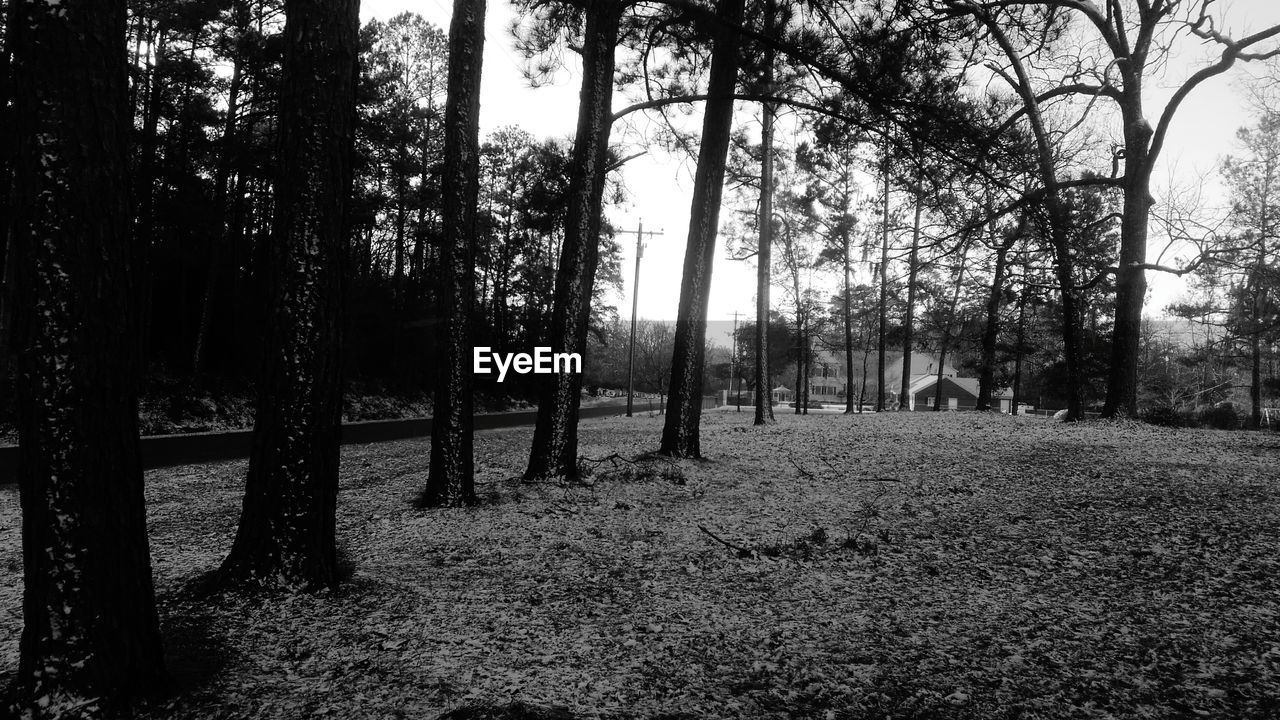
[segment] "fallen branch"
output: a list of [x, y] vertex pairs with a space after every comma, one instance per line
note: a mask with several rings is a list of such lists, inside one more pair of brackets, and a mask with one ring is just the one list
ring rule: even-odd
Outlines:
[[589, 458], [585, 456], [578, 456], [578, 462], [581, 463], [585, 462], [595, 464], [601, 464], [605, 462], [611, 462], [615, 468], [619, 461], [634, 465], [638, 463], [623, 457], [619, 454], [615, 452], [607, 456], [597, 459]]
[[801, 474], [801, 475], [810, 479], [817, 479], [815, 475], [801, 467], [789, 453], [787, 459]]
[[738, 553], [739, 557], [750, 557], [755, 555], [754, 551], [750, 549], [738, 546], [728, 541], [723, 539], [715, 534], [703, 525], [698, 525], [699, 529], [714, 540]]

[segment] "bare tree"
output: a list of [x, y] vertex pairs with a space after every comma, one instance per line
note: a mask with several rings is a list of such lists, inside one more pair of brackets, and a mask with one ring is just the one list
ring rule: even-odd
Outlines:
[[[1235, 39], [1218, 28], [1225, 24], [1212, 0], [1107, 0], [1098, 3], [1075, 0], [932, 0], [933, 5], [944, 12], [972, 16], [991, 30], [994, 26], [1016, 27], [1041, 32], [1056, 29], [1064, 16], [1079, 18], [1096, 39], [1105, 57], [1092, 65], [1083, 53], [1078, 61], [1062, 63], [1060, 73], [1048, 83], [1033, 83], [1031, 76], [1017, 77], [1026, 115], [1055, 98], [1084, 97], [1086, 113], [1099, 98], [1111, 101], [1119, 113], [1123, 132], [1117, 153], [1124, 175], [1094, 181], [1121, 188], [1123, 196], [1114, 335], [1104, 416], [1136, 413], [1138, 348], [1147, 269], [1163, 269], [1147, 262], [1148, 229], [1152, 205], [1151, 176], [1177, 111], [1197, 87], [1232, 68], [1238, 62], [1263, 59], [1280, 54], [1270, 41], [1280, 35], [1280, 24]], [[1167, 59], [1178, 37], [1189, 35], [1221, 50], [1218, 60], [1195, 71], [1176, 88], [1167, 103], [1156, 113], [1154, 125], [1149, 118], [1144, 90], [1146, 81], [1164, 72]]]

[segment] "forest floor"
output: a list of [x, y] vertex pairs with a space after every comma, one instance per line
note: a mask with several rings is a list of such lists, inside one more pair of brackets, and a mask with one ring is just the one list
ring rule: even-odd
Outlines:
[[[336, 591], [300, 596], [193, 598], [186, 583], [217, 566], [235, 533], [244, 461], [148, 472], [151, 549], [171, 669], [184, 691], [142, 713], [145, 718], [430, 718], [460, 706], [514, 702], [563, 707], [576, 718], [1270, 718], [1280, 716], [1280, 441], [1276, 434], [1165, 429], [1116, 420], [1063, 425], [1040, 419], [971, 413], [779, 416], [776, 426], [751, 428], [749, 412], [705, 414], [702, 445], [708, 460], [676, 462], [638, 457], [657, 446], [660, 416], [584, 421], [580, 447], [585, 456], [638, 459], [596, 463], [588, 486], [518, 484], [532, 430], [519, 428], [478, 433], [476, 455], [482, 507], [419, 512], [409, 502], [425, 480], [426, 441], [344, 447], [338, 531], [352, 577]], [[16, 672], [21, 596], [18, 499], [14, 486], [2, 486], [0, 498], [0, 684]]]

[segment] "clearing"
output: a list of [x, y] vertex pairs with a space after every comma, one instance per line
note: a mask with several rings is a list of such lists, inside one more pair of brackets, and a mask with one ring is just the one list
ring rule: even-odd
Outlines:
[[[897, 718], [1274, 717], [1280, 714], [1279, 436], [1265, 434], [1163, 429], [1129, 422], [1058, 423], [984, 413], [779, 416], [776, 426], [752, 429], [749, 412], [706, 414], [702, 441], [709, 461], [600, 462], [589, 486], [519, 485], [531, 428], [477, 434], [478, 479], [485, 506], [422, 513], [408, 503], [425, 480], [426, 440], [344, 448], [338, 534], [354, 576], [340, 590], [312, 595], [192, 599], [185, 582], [217, 566], [235, 531], [245, 462], [149, 471], [147, 492], [155, 574], [172, 670], [185, 690], [143, 714], [155, 718], [429, 717], [466, 703], [563, 705], [578, 718], [729, 717]], [[16, 671], [21, 600], [18, 498], [13, 485], [0, 487], [0, 684]], [[587, 457], [635, 456], [656, 447], [662, 418], [644, 417], [584, 421], [580, 449]]]

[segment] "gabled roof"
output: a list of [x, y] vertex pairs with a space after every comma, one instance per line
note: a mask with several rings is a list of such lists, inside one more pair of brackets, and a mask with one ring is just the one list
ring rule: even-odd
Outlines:
[[[970, 378], [950, 377], [945, 378], [976, 397], [979, 391], [979, 378]], [[927, 375], [918, 378], [912, 382], [909, 388], [911, 394], [915, 395], [935, 385], [937, 381], [937, 375]]]

